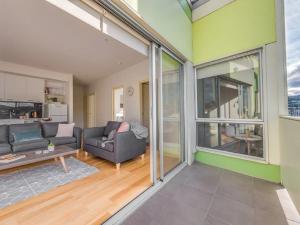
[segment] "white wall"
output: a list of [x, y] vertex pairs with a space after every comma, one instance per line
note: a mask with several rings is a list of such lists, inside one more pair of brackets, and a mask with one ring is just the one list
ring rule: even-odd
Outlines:
[[66, 101], [68, 105], [69, 109], [69, 122], [73, 121], [73, 76], [72, 74], [62, 73], [54, 71], [46, 70], [24, 65], [9, 62], [1, 61], [0, 62], [0, 71], [13, 73], [16, 74], [23, 75], [45, 79], [49, 79], [67, 82]]
[[[116, 87], [124, 87], [124, 103], [125, 121], [140, 121], [140, 88], [139, 86], [141, 81], [145, 81], [148, 80], [149, 73], [149, 69], [148, 60], [145, 60], [120, 72], [104, 77], [95, 82], [88, 87], [88, 94], [95, 93], [96, 117], [96, 125], [101, 126], [106, 125], [107, 121], [112, 120], [112, 89]], [[134, 93], [132, 96], [128, 96], [127, 89], [130, 86], [134, 88]]]
[[280, 144], [281, 150], [281, 170], [282, 182], [289, 192], [290, 195], [299, 211], [300, 211], [300, 140], [299, 136], [300, 132], [300, 119], [294, 120], [296, 119], [280, 118], [280, 138], [281, 146]]

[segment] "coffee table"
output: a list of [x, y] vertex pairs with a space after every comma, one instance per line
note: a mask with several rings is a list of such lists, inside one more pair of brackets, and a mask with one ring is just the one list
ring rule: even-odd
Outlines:
[[47, 149], [40, 149], [24, 152], [14, 153], [18, 156], [19, 155], [25, 155], [25, 157], [15, 161], [6, 163], [0, 163], [0, 171], [3, 170], [34, 163], [48, 160], [53, 159], [56, 161], [59, 159], [66, 173], [68, 172], [68, 169], [64, 159], [65, 156], [73, 154], [78, 154], [79, 150], [74, 149], [68, 146], [63, 145], [61, 146], [57, 146], [54, 151], [46, 153], [42, 153], [38, 154], [35, 152], [39, 151], [43, 152]]

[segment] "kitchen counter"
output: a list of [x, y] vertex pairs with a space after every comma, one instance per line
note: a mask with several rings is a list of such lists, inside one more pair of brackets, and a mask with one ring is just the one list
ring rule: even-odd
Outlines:
[[19, 124], [30, 123], [37, 122], [41, 121], [42, 118], [31, 118], [27, 119], [0, 119], [0, 125], [6, 125], [15, 124]]

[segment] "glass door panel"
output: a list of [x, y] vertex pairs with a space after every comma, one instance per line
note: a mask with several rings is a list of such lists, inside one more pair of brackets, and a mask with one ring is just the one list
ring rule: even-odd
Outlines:
[[184, 140], [183, 111], [183, 95], [184, 97], [183, 88], [183, 65], [177, 60], [162, 50], [161, 57], [161, 68], [162, 72], [159, 78], [159, 100], [158, 98], [159, 106], [159, 138], [160, 160], [160, 169], [161, 167], [160, 175], [161, 179], [184, 160], [183, 147]]

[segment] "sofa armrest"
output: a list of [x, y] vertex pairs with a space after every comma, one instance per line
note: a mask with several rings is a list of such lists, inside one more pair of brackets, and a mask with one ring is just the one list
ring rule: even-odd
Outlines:
[[105, 127], [95, 127], [93, 128], [84, 128], [83, 131], [83, 141], [84, 143], [87, 138], [96, 137], [102, 137], [104, 132]]
[[76, 139], [76, 145], [77, 149], [80, 149], [81, 147], [82, 131], [83, 130], [79, 127], [74, 127], [73, 131], [73, 135]]
[[125, 132], [117, 133], [114, 140], [115, 161], [118, 163], [134, 158], [145, 153], [146, 149], [146, 139], [137, 139], [133, 132], [131, 131], [127, 131], [129, 132]]

